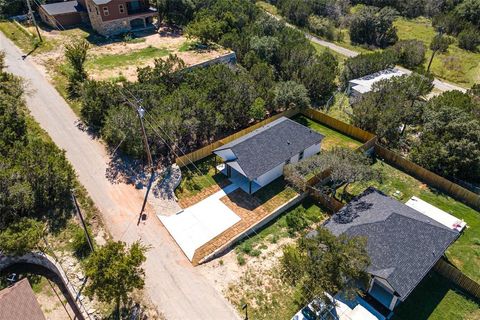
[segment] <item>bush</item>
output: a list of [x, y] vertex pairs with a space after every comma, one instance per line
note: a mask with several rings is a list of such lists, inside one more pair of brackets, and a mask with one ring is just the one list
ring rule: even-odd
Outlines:
[[246, 264], [246, 260], [244, 256], [242, 255], [244, 254], [238, 254], [237, 257], [237, 261], [240, 266], [242, 266]]
[[308, 226], [309, 222], [306, 217], [306, 210], [302, 207], [300, 206], [290, 212], [286, 215], [286, 222], [290, 233], [293, 234], [297, 232], [302, 230]]
[[426, 47], [422, 41], [412, 39], [410, 40], [402, 40], [396, 43], [392, 48], [393, 52], [395, 52], [399, 64], [407, 68], [411, 69], [415, 69], [423, 64], [425, 60]]
[[[75, 225], [74, 228], [74, 232], [71, 244], [71, 246], [76, 256], [80, 258], [84, 258], [88, 256], [91, 252], [90, 246], [89, 246], [87, 238], [84, 231], [82, 227]], [[91, 230], [87, 227], [89, 234], [91, 234]]]
[[471, 27], [466, 29], [459, 33], [458, 38], [458, 44], [460, 48], [470, 51], [474, 52], [478, 50], [478, 46], [480, 45], [480, 39], [479, 30], [474, 29], [476, 28]]
[[308, 27], [311, 32], [321, 37], [323, 37], [329, 40], [333, 40], [335, 36], [335, 29], [333, 24], [331, 20], [327, 18], [314, 15], [311, 15], [308, 19]]

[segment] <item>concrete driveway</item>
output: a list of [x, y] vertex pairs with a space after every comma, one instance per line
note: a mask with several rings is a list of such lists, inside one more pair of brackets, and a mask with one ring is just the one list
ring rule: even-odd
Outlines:
[[157, 215], [189, 260], [192, 261], [196, 249], [209, 241], [238, 222], [241, 218], [237, 215], [220, 200], [224, 196], [238, 188], [237, 184], [231, 184], [196, 204], [192, 205], [176, 215], [171, 216]]

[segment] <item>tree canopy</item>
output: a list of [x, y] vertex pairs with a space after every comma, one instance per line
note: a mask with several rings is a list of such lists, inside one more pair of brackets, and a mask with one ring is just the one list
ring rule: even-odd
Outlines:
[[420, 123], [424, 105], [423, 97], [429, 93], [433, 87], [433, 77], [429, 75], [425, 75], [413, 73], [414, 74], [395, 77], [375, 83], [371, 92], [363, 94], [359, 102], [355, 103], [353, 110], [352, 120], [355, 125], [367, 131], [375, 133], [381, 142], [390, 146], [397, 147], [401, 145], [404, 137], [404, 133], [408, 126], [416, 125]]
[[398, 40], [395, 27], [393, 26], [393, 22], [397, 15], [397, 12], [393, 9], [389, 7], [380, 8], [369, 6], [363, 6], [353, 16], [350, 23], [350, 38], [353, 43], [364, 44], [384, 48], [393, 44]]
[[53, 230], [64, 225], [67, 217], [71, 214], [70, 191], [73, 187], [74, 181], [74, 173], [66, 159], [64, 153], [55, 146], [36, 125], [30, 123], [34, 121], [28, 118], [27, 111], [23, 97], [23, 88], [21, 80], [5, 71], [4, 54], [0, 52], [0, 205], [0, 250], [7, 254], [20, 255], [30, 251], [36, 248], [46, 226]]
[[418, 164], [443, 176], [474, 182], [480, 181], [480, 119], [479, 115], [480, 105], [472, 96], [458, 92], [444, 92], [441, 96], [431, 99], [427, 104], [422, 118], [423, 124], [420, 130], [419, 140], [413, 147], [411, 154], [411, 159]]
[[129, 294], [136, 289], [142, 289], [144, 285], [144, 271], [141, 266], [146, 259], [145, 254], [146, 248], [138, 242], [133, 243], [128, 249], [125, 243], [121, 242], [108, 241], [106, 245], [100, 247], [89, 256], [85, 263], [85, 274], [89, 280], [86, 287], [86, 294], [90, 296], [95, 296], [101, 301], [107, 303], [115, 302], [117, 311], [118, 312], [121, 303], [127, 302]]
[[328, 151], [323, 151], [317, 155], [306, 159], [294, 164], [287, 165], [284, 170], [285, 179], [296, 188], [304, 191], [306, 187], [307, 178], [316, 175], [322, 175], [327, 171], [330, 182], [327, 186], [323, 186], [325, 193], [331, 193], [335, 196], [337, 188], [343, 186], [342, 198], [346, 194], [347, 188], [351, 183], [367, 181], [380, 178], [379, 172], [372, 168], [370, 159], [362, 153], [348, 148], [336, 147]]
[[283, 255], [281, 259], [282, 275], [285, 280], [299, 291], [302, 301], [310, 301], [320, 298], [326, 299], [325, 293], [334, 294], [341, 292], [350, 298], [359, 290], [358, 282], [367, 285], [369, 278], [366, 270], [370, 263], [370, 259], [366, 250], [366, 239], [361, 237], [350, 237], [344, 234], [336, 236], [323, 227], [319, 227], [316, 232], [298, 240], [296, 244], [286, 246], [283, 250]]

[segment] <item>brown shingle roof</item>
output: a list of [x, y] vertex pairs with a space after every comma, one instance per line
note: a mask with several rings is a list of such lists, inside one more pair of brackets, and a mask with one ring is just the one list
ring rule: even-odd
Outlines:
[[28, 279], [24, 278], [16, 283], [12, 286], [0, 291], [0, 319], [17, 320], [46, 320], [40, 308], [40, 306], [28, 281]]

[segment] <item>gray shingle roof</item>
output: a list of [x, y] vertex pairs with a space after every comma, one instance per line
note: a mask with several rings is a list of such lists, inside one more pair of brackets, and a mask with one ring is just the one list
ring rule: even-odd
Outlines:
[[50, 15], [57, 15], [62, 14], [75, 13], [80, 12], [84, 10], [82, 6], [77, 3], [79, 2], [75, 1], [68, 1], [64, 2], [60, 2], [48, 4], [44, 4], [40, 6]]
[[369, 188], [361, 195], [357, 197], [325, 223], [325, 227], [336, 235], [344, 233], [350, 236], [367, 236], [367, 250], [371, 260], [371, 264], [367, 271], [371, 274], [385, 279], [397, 293], [402, 301], [406, 298], [443, 254], [450, 244], [458, 237], [459, 233], [446, 227], [398, 201], [387, 196], [374, 188]]
[[322, 141], [324, 136], [286, 117], [282, 117], [242, 137], [222, 146], [214, 150], [214, 152], [227, 149], [231, 149], [237, 158], [236, 161], [249, 179], [253, 180], [284, 162], [309, 147]]

